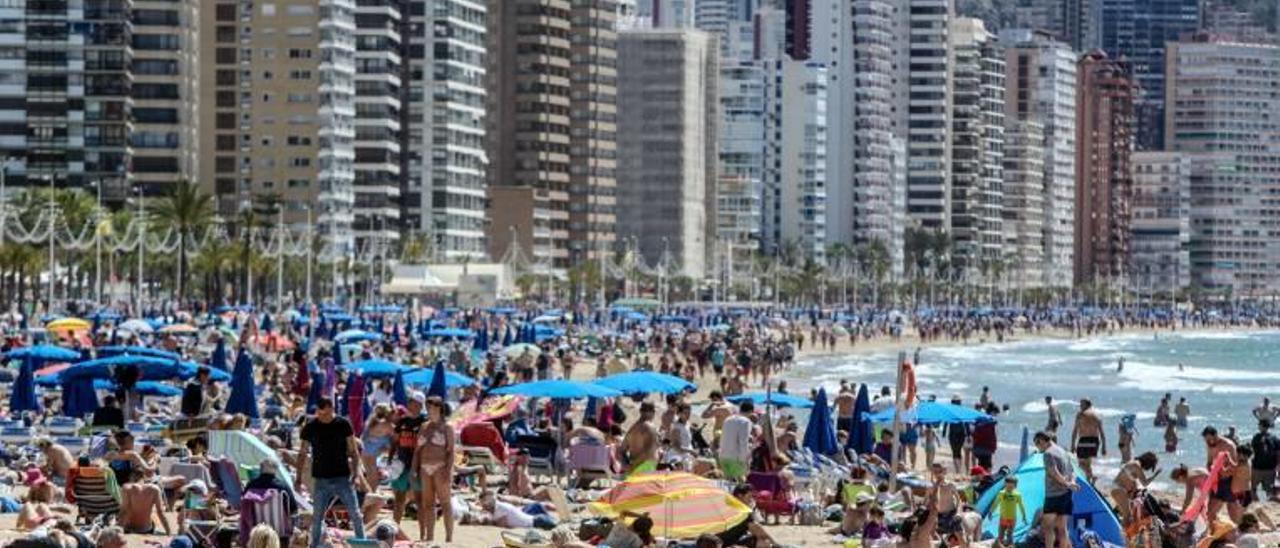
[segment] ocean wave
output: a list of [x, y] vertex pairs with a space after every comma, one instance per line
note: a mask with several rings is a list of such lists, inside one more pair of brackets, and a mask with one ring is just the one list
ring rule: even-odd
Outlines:
[[[1271, 372], [1200, 367], [1185, 367], [1180, 371], [1175, 364], [1159, 365], [1137, 361], [1127, 361], [1119, 376], [1132, 380], [1152, 380], [1162, 377], [1179, 380], [1212, 382], [1223, 381], [1280, 381], [1280, 372]], [[1101, 367], [1115, 369], [1108, 364]]]

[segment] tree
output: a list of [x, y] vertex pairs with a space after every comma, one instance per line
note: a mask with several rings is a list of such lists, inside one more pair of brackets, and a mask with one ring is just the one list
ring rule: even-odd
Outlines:
[[186, 180], [177, 182], [172, 192], [154, 207], [153, 211], [158, 220], [167, 224], [177, 231], [179, 236], [178, 257], [177, 297], [180, 302], [185, 299], [187, 284], [185, 278], [190, 271], [188, 261], [188, 247], [192, 239], [198, 231], [209, 226], [214, 217], [213, 196], [202, 192], [196, 184]]

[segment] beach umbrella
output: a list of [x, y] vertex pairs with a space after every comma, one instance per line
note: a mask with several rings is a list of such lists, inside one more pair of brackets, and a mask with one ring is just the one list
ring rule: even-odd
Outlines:
[[596, 380], [595, 384], [605, 386], [619, 391], [626, 395], [657, 393], [668, 394], [675, 394], [687, 390], [696, 389], [695, 385], [679, 377], [661, 373], [646, 371], [634, 371], [612, 375]]
[[174, 352], [166, 351], [161, 349], [142, 346], [126, 346], [112, 345], [98, 348], [98, 356], [101, 358], [124, 355], [140, 356], [171, 360], [181, 360], [182, 356]]
[[392, 393], [394, 404], [402, 406], [408, 404], [408, 397], [403, 370], [398, 370], [395, 374]]
[[158, 331], [163, 334], [186, 335], [196, 334], [199, 330], [197, 328], [191, 325], [183, 323], [179, 323], [163, 326]]
[[348, 380], [345, 393], [346, 406], [346, 413], [348, 418], [352, 425], [356, 438], [362, 434], [365, 414], [366, 392], [366, 381], [364, 376], [360, 375], [352, 375]]
[[139, 319], [132, 319], [122, 323], [117, 326], [117, 329], [131, 332], [137, 334], [149, 334], [155, 331], [149, 322]]
[[230, 385], [231, 391], [230, 396], [226, 404], [226, 412], [234, 414], [243, 414], [251, 418], [258, 418], [259, 414], [254, 387], [253, 364], [248, 352], [243, 349], [238, 353]]
[[262, 320], [260, 324], [260, 330], [266, 332], [271, 332], [274, 328], [274, 323], [270, 314], [268, 313], [264, 313]]
[[10, 411], [16, 413], [26, 411], [41, 412], [39, 399], [36, 394], [35, 375], [34, 376], [35, 366], [33, 359], [28, 358], [22, 360], [18, 376], [11, 388], [10, 399]]
[[840, 449], [831, 420], [830, 409], [827, 403], [825, 388], [819, 388], [813, 403], [813, 410], [810, 415], [803, 439], [803, 447], [811, 450], [816, 454], [831, 456], [838, 453]]
[[490, 335], [486, 324], [477, 334], [473, 347], [474, 350], [487, 351], [490, 345], [489, 341]]
[[369, 359], [354, 362], [345, 366], [344, 369], [351, 373], [370, 378], [391, 378], [406, 368], [403, 365], [380, 359]]
[[[995, 422], [994, 418], [986, 414], [962, 405], [927, 401], [919, 403], [909, 411], [904, 412], [899, 415], [900, 421], [907, 424], [937, 425], [942, 424], [969, 424]], [[894, 418], [894, 408], [890, 407], [876, 413], [868, 413], [860, 417], [861, 420], [877, 424], [891, 423]]]
[[64, 416], [80, 418], [95, 412], [99, 406], [96, 393], [93, 387], [93, 380], [89, 377], [74, 377], [62, 381], [62, 392], [63, 408], [62, 412]]
[[543, 380], [531, 382], [505, 386], [490, 391], [491, 394], [500, 395], [520, 395], [530, 397], [540, 397], [564, 399], [574, 399], [590, 397], [616, 397], [623, 394], [611, 388], [590, 383], [568, 380]]
[[[114, 379], [116, 368], [132, 366], [139, 368], [140, 380], [155, 380], [188, 379], [196, 375], [200, 366], [191, 362], [181, 362], [177, 360], [125, 354], [80, 362], [58, 373], [60, 379], [80, 377]], [[210, 369], [210, 380], [225, 382], [232, 378], [224, 371]]]
[[366, 341], [382, 341], [382, 334], [355, 329], [340, 332], [332, 339], [337, 343], [348, 343]]
[[49, 345], [38, 345], [19, 348], [6, 352], [3, 356], [6, 361], [18, 359], [25, 360], [31, 360], [35, 362], [73, 361], [80, 358], [80, 354], [73, 350], [57, 346]]
[[1029, 448], [1029, 431], [1028, 427], [1024, 425], [1022, 429], [1019, 456], [1019, 462], [1025, 461], [1030, 453]]
[[[409, 386], [429, 386], [433, 381], [435, 373], [435, 368], [428, 368], [416, 369], [410, 372], [404, 373], [404, 381]], [[444, 380], [446, 389], [451, 389], [478, 384], [477, 380], [465, 375], [451, 371], [446, 370]]]
[[[34, 372], [38, 384], [41, 377], [44, 376], [54, 376], [61, 371], [73, 365], [69, 363], [58, 363], [56, 364], [47, 366], [37, 370]], [[58, 381], [54, 381], [51, 386], [58, 386]]]
[[784, 407], [807, 408], [813, 407], [813, 402], [803, 398], [784, 394], [775, 393], [753, 392], [728, 397], [727, 400], [734, 403], [740, 403], [744, 401], [751, 401], [758, 405], [772, 405], [776, 407]]
[[433, 371], [431, 382], [428, 391], [428, 395], [437, 396], [443, 399], [447, 398], [447, 388], [445, 376], [444, 361], [437, 361]]
[[324, 370], [316, 370], [311, 373], [311, 382], [306, 405], [306, 413], [313, 414], [320, 399], [326, 395], [327, 376]]
[[746, 520], [751, 512], [749, 507], [721, 488], [711, 480], [683, 472], [661, 472], [635, 475], [618, 484], [588, 506], [593, 513], [629, 524], [633, 515], [647, 514], [654, 522], [653, 534], [672, 539], [695, 538], [703, 534], [717, 534], [734, 527]]
[[211, 356], [210, 365], [212, 368], [227, 371], [227, 351], [225, 341], [224, 339], [219, 338]]
[[83, 331], [91, 329], [91, 325], [88, 321], [78, 318], [59, 318], [51, 321], [45, 325], [45, 329], [49, 331]]
[[504, 354], [509, 358], [517, 358], [521, 356], [527, 351], [533, 357], [539, 356], [542, 352], [540, 348], [532, 344], [524, 343], [518, 343], [506, 347], [504, 350]]
[[[851, 448], [859, 455], [871, 452], [874, 446], [874, 428], [872, 424], [859, 420], [855, 420], [848, 439], [847, 447]], [[867, 385], [863, 384], [859, 388], [855, 401], [854, 410], [854, 417], [861, 417], [870, 411], [870, 404]]]
[[392, 325], [390, 340], [395, 345], [399, 345], [401, 341], [401, 337], [399, 325], [398, 323]]
[[508, 323], [504, 331], [504, 335], [502, 341], [502, 347], [509, 347], [515, 343], [514, 336], [511, 327]]
[[438, 328], [428, 330], [424, 336], [431, 337], [456, 338], [471, 338], [475, 336], [475, 332], [469, 329], [450, 327]]
[[[174, 386], [162, 382], [150, 381], [140, 381], [135, 384], [134, 388], [134, 392], [142, 396], [169, 397], [181, 396], [182, 390]], [[93, 379], [92, 384], [94, 389], [112, 392], [117, 392], [119, 388], [116, 383], [108, 379]]]

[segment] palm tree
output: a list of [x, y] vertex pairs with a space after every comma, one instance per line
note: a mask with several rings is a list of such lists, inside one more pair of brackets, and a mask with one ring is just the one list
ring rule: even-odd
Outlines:
[[414, 234], [402, 240], [400, 260], [404, 263], [409, 264], [419, 264], [423, 263], [432, 255], [431, 242], [425, 235], [419, 234]]
[[201, 192], [197, 185], [188, 181], [179, 181], [175, 186], [173, 192], [155, 206], [152, 211], [158, 219], [177, 230], [179, 237], [179, 248], [177, 290], [177, 295], [180, 302], [184, 300], [187, 287], [185, 277], [189, 271], [188, 256], [188, 246], [197, 231], [209, 226], [214, 217], [212, 195]]

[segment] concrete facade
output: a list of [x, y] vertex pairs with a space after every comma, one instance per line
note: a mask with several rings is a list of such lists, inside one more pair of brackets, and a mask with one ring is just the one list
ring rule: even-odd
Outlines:
[[1134, 148], [1134, 105], [1138, 92], [1126, 64], [1110, 58], [1100, 50], [1093, 50], [1079, 60], [1076, 118], [1077, 133], [1075, 220], [1075, 284], [1123, 282], [1129, 265], [1131, 205], [1134, 190], [1132, 156]]
[[1134, 170], [1133, 180], [1132, 219], [1130, 226], [1131, 249], [1129, 264], [1131, 287], [1143, 295], [1169, 294], [1186, 289], [1191, 279], [1190, 256], [1190, 214], [1192, 159], [1189, 155], [1171, 152], [1134, 152], [1132, 159]]

